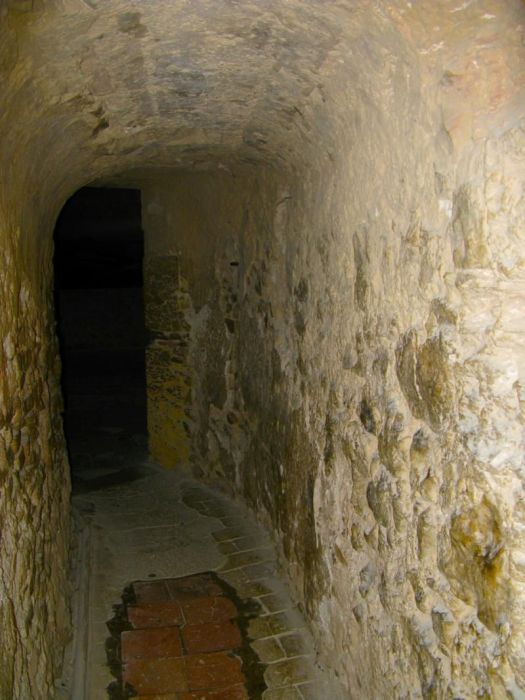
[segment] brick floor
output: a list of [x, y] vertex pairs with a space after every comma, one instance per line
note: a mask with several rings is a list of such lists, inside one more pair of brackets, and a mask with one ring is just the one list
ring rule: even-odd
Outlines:
[[185, 647], [188, 653], [197, 653], [210, 652], [233, 649], [240, 647], [242, 643], [241, 635], [238, 625], [229, 620], [217, 623], [207, 623], [199, 625], [186, 625], [182, 631]]
[[209, 597], [196, 598], [192, 600], [182, 600], [180, 604], [186, 624], [192, 625], [231, 620], [238, 616], [238, 612], [236, 607], [232, 601], [224, 597], [215, 596]]
[[188, 681], [189, 690], [212, 690], [224, 688], [233, 685], [243, 683], [245, 678], [241, 670], [241, 660], [224, 652], [201, 655], [189, 655], [186, 660], [186, 670]]
[[249, 700], [249, 696], [244, 685], [238, 685], [218, 690], [190, 692], [162, 694], [162, 695], [147, 695], [136, 696], [133, 700]]
[[235, 602], [228, 597], [226, 588], [212, 573], [181, 578], [151, 582], [136, 582], [132, 585], [133, 601], [125, 605], [124, 624], [131, 628], [120, 632], [121, 683], [121, 697], [134, 697], [163, 700], [248, 700], [249, 696], [243, 669], [243, 638], [239, 622], [241, 614]]
[[150, 629], [140, 629], [128, 631], [124, 631], [121, 636], [121, 648], [122, 658], [126, 660], [141, 658], [154, 658], [177, 657], [181, 656], [183, 652], [180, 631], [178, 627], [157, 627]]
[[127, 612], [129, 621], [134, 629], [138, 629], [143, 628], [181, 626], [184, 622], [182, 611], [180, 606], [176, 601], [157, 602], [157, 603], [128, 606]]
[[175, 579], [167, 580], [167, 585], [172, 599], [182, 599], [186, 597], [217, 596], [223, 595], [223, 590], [216, 582], [210, 574], [203, 574]]

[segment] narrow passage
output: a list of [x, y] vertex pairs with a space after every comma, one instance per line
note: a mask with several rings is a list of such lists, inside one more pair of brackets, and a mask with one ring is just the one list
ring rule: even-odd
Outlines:
[[130, 190], [100, 190], [89, 188], [78, 192], [65, 207], [56, 232], [57, 301], [64, 369], [65, 423], [73, 481], [73, 507], [77, 537], [75, 572], [75, 642], [62, 688], [64, 698], [122, 700], [133, 697], [170, 700], [300, 700], [329, 698], [304, 621], [276, 572], [276, 555], [271, 542], [244, 507], [176, 471], [167, 471], [148, 459], [144, 354], [145, 339], [142, 296], [142, 239], [139, 192]]

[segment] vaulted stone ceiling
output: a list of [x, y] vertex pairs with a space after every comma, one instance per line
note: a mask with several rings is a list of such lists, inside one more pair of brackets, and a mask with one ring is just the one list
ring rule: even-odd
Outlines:
[[[20, 12], [16, 4], [7, 13], [7, 23], [19, 27], [18, 42], [31, 42], [31, 55], [20, 69], [16, 88], [30, 109], [39, 110], [43, 100], [53, 104], [54, 112], [45, 125], [60, 131], [81, 118], [91, 137], [86, 143], [94, 155], [102, 159], [117, 155], [131, 163], [174, 164], [235, 153], [240, 158], [287, 156], [294, 140], [308, 141], [312, 126], [304, 113], [305, 105], [323, 104], [326, 85], [347, 57], [340, 44], [347, 43], [349, 30], [359, 33], [364, 23], [363, 4], [334, 6], [328, 14], [323, 3], [288, 2], [124, 2], [85, 3], [74, 0], [50, 11]], [[13, 42], [11, 60], [15, 63], [19, 47]]]
[[[28, 1], [16, 0], [4, 5], [0, 39], [4, 47], [3, 70], [13, 70], [7, 89], [4, 116], [13, 124], [20, 112], [33, 119], [33, 129], [24, 124], [23, 133], [12, 133], [6, 159], [20, 158], [21, 150], [31, 145], [40, 149], [39, 168], [55, 153], [55, 164], [76, 181], [141, 166], [202, 167], [225, 165], [228, 160], [265, 161], [281, 165], [312, 161], [307, 155], [313, 150], [319, 157], [337, 151], [335, 133], [351, 116], [352, 104], [382, 93], [384, 99], [408, 82], [416, 96], [424, 88], [441, 87], [470, 100], [484, 112], [488, 100], [494, 109], [519, 77], [519, 2], [510, 2], [503, 13], [500, 2], [370, 2], [366, 0], [334, 2], [294, 0], [282, 1], [150, 0], [139, 2], [80, 0]], [[490, 57], [492, 93], [476, 94], [480, 53]], [[411, 118], [408, 111], [395, 119]], [[419, 70], [414, 70], [414, 58], [418, 58]], [[500, 49], [505, 36], [505, 53]]]

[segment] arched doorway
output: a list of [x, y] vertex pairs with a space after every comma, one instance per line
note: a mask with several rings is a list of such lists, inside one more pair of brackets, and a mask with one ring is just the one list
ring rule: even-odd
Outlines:
[[142, 264], [144, 243], [141, 222], [141, 199], [139, 190], [129, 189], [85, 187], [79, 190], [64, 206], [55, 228], [55, 302], [63, 367], [62, 380], [65, 407], [64, 420], [69, 452], [74, 491], [103, 486], [122, 478], [129, 479], [147, 453], [145, 369], [145, 337]]

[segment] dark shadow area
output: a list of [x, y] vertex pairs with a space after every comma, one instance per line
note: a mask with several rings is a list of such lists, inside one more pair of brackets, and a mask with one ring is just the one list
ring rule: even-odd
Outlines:
[[55, 227], [55, 304], [63, 368], [62, 383], [65, 404], [64, 423], [70, 458], [74, 491], [99, 488], [132, 478], [147, 454], [145, 370], [145, 336], [142, 275], [143, 245], [140, 191], [126, 189], [82, 188], [65, 205]]

